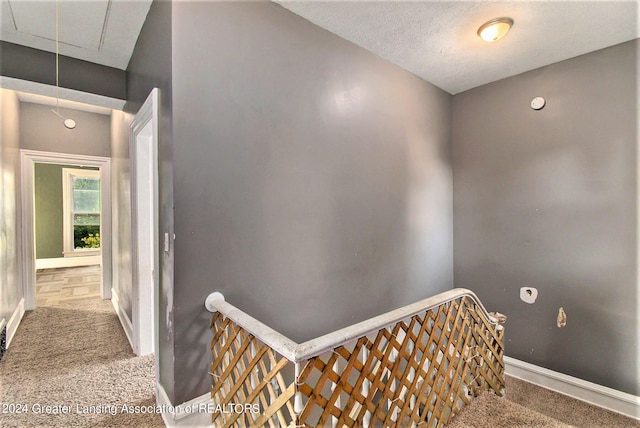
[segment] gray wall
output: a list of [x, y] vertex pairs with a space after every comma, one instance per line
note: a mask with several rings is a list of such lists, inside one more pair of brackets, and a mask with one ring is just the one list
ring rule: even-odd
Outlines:
[[451, 95], [269, 2], [175, 2], [173, 8], [173, 94], [175, 169], [175, 400], [179, 403], [207, 391], [211, 383], [206, 371], [210, 360], [208, 318], [202, 302], [211, 291], [222, 291], [232, 303], [295, 340], [305, 340], [451, 288], [452, 284], [452, 209], [450, 152]]
[[[637, 290], [636, 277], [638, 257], [636, 248], [637, 224], [637, 40], [568, 60], [459, 94], [454, 97], [453, 120], [454, 218], [454, 269], [456, 286], [475, 290], [489, 310], [496, 310], [509, 315], [506, 331], [506, 355], [635, 395], [640, 395], [638, 372]], [[536, 303], [529, 305], [519, 300], [519, 289], [524, 286], [537, 287], [540, 293]], [[528, 105], [535, 96], [545, 96], [548, 105], [541, 111], [533, 111]], [[559, 307], [564, 307], [568, 318], [567, 327], [560, 329], [555, 325]]]
[[18, 256], [21, 252], [20, 240], [20, 231], [18, 221], [20, 214], [20, 175], [19, 138], [19, 103], [16, 93], [10, 90], [0, 89], [0, 150], [0, 319], [4, 318], [8, 321], [16, 309], [22, 296], [21, 277], [21, 265]]
[[76, 120], [77, 125], [75, 129], [68, 129], [62, 124], [62, 120], [51, 111], [51, 106], [22, 102], [20, 102], [20, 136], [21, 148], [42, 151], [50, 151], [62, 153], [110, 157], [110, 119], [108, 115], [99, 114], [60, 108], [60, 115]]
[[129, 126], [132, 116], [124, 112], [113, 110], [111, 116], [111, 167], [112, 243], [113, 253], [112, 264], [113, 268], [112, 279], [112, 288], [116, 291], [119, 301], [119, 305], [132, 321], [132, 291], [131, 226], [131, 208], [129, 150]]
[[[170, 2], [156, 0], [152, 4], [139, 37], [127, 70], [127, 103], [125, 110], [129, 113], [136, 113], [144, 102], [154, 87], [159, 87], [160, 109], [159, 138], [159, 193], [160, 205], [159, 218], [160, 238], [166, 233], [173, 237], [173, 156], [172, 111], [172, 6]], [[160, 263], [160, 283], [159, 338], [160, 382], [166, 390], [169, 399], [174, 400], [174, 336], [173, 313], [173, 243], [168, 253], [161, 250], [159, 259]]]
[[[72, 89], [119, 99], [124, 99], [126, 95], [126, 72], [122, 70], [72, 58], [61, 55], [59, 59], [59, 83], [60, 87]], [[55, 86], [56, 82], [56, 67], [55, 54], [53, 53], [6, 42], [0, 40], [0, 75]]]

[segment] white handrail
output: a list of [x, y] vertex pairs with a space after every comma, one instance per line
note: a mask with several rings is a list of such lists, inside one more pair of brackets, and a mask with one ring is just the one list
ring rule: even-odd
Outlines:
[[290, 339], [232, 305], [226, 302], [222, 293], [214, 292], [209, 295], [205, 301], [205, 306], [209, 312], [213, 312], [218, 311], [228, 318], [232, 320], [238, 325], [243, 328], [280, 354], [291, 361], [295, 361], [295, 351], [298, 346], [298, 344]]
[[470, 290], [462, 288], [456, 288], [405, 306], [378, 316], [299, 344], [295, 342], [225, 301], [223, 296], [220, 292], [210, 293], [205, 302], [206, 309], [212, 312], [218, 311], [252, 334], [281, 355], [293, 362], [303, 361], [345, 344], [359, 338], [393, 325], [398, 322], [465, 296], [471, 298], [491, 324], [497, 324], [497, 320], [491, 316], [475, 294]]

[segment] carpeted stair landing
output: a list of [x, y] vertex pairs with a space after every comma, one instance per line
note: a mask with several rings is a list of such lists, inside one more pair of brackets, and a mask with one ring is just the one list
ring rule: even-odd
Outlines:
[[510, 401], [499, 397], [492, 393], [485, 393], [473, 400], [471, 404], [463, 409], [453, 420], [448, 426], [452, 428], [494, 428], [498, 427], [525, 428], [563, 428], [571, 426]]
[[501, 398], [492, 393], [485, 393], [476, 398], [458, 414], [448, 426], [452, 428], [561, 428], [570, 427], [609, 428], [640, 428], [640, 421], [629, 418], [535, 385], [518, 379], [507, 376], [506, 381], [506, 398]]

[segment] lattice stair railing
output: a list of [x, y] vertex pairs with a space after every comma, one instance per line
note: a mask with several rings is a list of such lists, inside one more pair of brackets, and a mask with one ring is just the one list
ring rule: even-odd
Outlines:
[[474, 397], [486, 390], [504, 395], [503, 329], [495, 316], [488, 314], [473, 292], [463, 289], [455, 289], [302, 344], [297, 344], [227, 303], [219, 293], [213, 293], [207, 300], [207, 308], [214, 313], [211, 323], [214, 335], [211, 346], [213, 357], [210, 373], [214, 377], [211, 396], [217, 409], [212, 415], [212, 425], [224, 427], [234, 426], [307, 427], [331, 426], [366, 427], [416, 426], [437, 427], [444, 426]]

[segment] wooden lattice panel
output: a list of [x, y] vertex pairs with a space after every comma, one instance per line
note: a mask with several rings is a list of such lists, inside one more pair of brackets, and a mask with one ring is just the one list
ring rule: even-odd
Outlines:
[[297, 424], [308, 426], [378, 426], [410, 426], [414, 424], [437, 427], [445, 425], [473, 396], [484, 390], [491, 389], [500, 395], [504, 385], [504, 367], [502, 361], [502, 334], [495, 329], [468, 298], [462, 298], [425, 313], [416, 315], [395, 325], [309, 360], [304, 367], [298, 380], [298, 389], [306, 399]]
[[[503, 329], [490, 322], [472, 298], [464, 296], [414, 316], [305, 361], [299, 362], [296, 380], [293, 370], [294, 362], [287, 360], [239, 326], [218, 312], [214, 313], [211, 325], [214, 335], [211, 347], [213, 358], [210, 372], [213, 378], [212, 399], [221, 410], [211, 415], [214, 426], [288, 426], [293, 427], [354, 426], [418, 426], [439, 427], [444, 425], [475, 396], [487, 389], [501, 395], [504, 387]], [[229, 411], [235, 405], [243, 405], [243, 412]]]
[[219, 313], [214, 313], [211, 324], [214, 334], [211, 347], [213, 358], [210, 370], [213, 380], [211, 395], [217, 410], [212, 415], [213, 425], [223, 427], [289, 426], [295, 419], [292, 398], [296, 389], [292, 378], [286, 383], [284, 374], [286, 370], [293, 371], [293, 363], [278, 354], [240, 327]]

